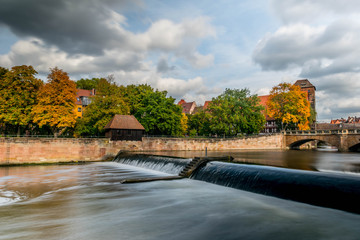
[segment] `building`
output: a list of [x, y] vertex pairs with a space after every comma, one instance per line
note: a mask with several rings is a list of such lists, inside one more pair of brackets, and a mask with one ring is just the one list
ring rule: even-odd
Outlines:
[[187, 102], [183, 99], [181, 99], [178, 103], [182, 108], [182, 112], [186, 114], [193, 114], [195, 110], [196, 106], [196, 104], [193, 100], [193, 102]]
[[82, 118], [84, 110], [85, 110], [86, 106], [88, 106], [91, 102], [91, 97], [95, 95], [95, 89], [89, 90], [81, 89], [77, 89], [76, 103], [75, 103], [76, 105], [74, 110], [77, 116], [77, 118]]
[[262, 129], [262, 133], [275, 133], [278, 131], [278, 127], [277, 126], [274, 118], [269, 117], [267, 113], [266, 112], [267, 103], [269, 99], [269, 95], [264, 95], [266, 96], [258, 96], [258, 97], [260, 100], [260, 105], [264, 106], [265, 108], [264, 112], [263, 110], [264, 117], [265, 116], [266, 121], [263, 131]]
[[115, 115], [105, 127], [105, 136], [111, 139], [112, 140], [126, 140], [141, 141], [145, 131], [145, 129], [138, 121], [133, 115]]
[[300, 87], [302, 91], [303, 91], [307, 92], [308, 100], [310, 103], [311, 107], [315, 110], [316, 110], [315, 94], [316, 88], [314, 85], [312, 85], [308, 79], [301, 79], [303, 80], [298, 80], [293, 84]]

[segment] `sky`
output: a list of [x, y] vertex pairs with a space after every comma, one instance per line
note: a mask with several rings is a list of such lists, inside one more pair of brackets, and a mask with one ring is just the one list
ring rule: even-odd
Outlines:
[[38, 77], [45, 80], [50, 68], [57, 67], [68, 73], [73, 80], [85, 78], [114, 76], [117, 83], [122, 85], [135, 84], [149, 84], [156, 89], [168, 91], [168, 95], [176, 98], [176, 102], [183, 98], [187, 101], [195, 101], [199, 105], [222, 93], [226, 88], [237, 89], [248, 88], [252, 94], [267, 95], [272, 87], [282, 82], [294, 83], [297, 79], [308, 79], [316, 88], [316, 108], [318, 121], [324, 122], [337, 118], [360, 115], [360, 1], [356, 0], [339, 1], [335, 0], [195, 0], [32, 0], [0, 0], [0, 66], [8, 68], [19, 65], [31, 65], [39, 72]]

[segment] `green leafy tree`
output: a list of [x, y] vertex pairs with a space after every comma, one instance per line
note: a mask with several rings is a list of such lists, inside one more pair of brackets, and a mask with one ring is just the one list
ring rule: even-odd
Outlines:
[[112, 76], [107, 79], [100, 79], [100, 80], [97, 86], [97, 90], [96, 94], [92, 99], [91, 103], [85, 109], [83, 118], [78, 120], [78, 123], [75, 131], [75, 135], [79, 136], [98, 135], [104, 135], [104, 128], [109, 121], [113, 118], [115, 114], [125, 115], [129, 114], [129, 107], [125, 100], [123, 95], [124, 87], [118, 87], [112, 80]]
[[37, 97], [38, 102], [33, 110], [34, 118], [34, 122], [38, 124], [40, 127], [47, 125], [52, 131], [55, 137], [61, 134], [69, 128], [74, 128], [76, 121], [76, 115], [74, 111], [76, 98], [76, 83], [70, 79], [67, 73], [62, 70], [55, 67], [56, 68], [50, 69], [52, 71], [48, 76], [48, 82], [39, 90], [38, 99]]
[[315, 110], [312, 114], [310, 104], [307, 98], [307, 93], [303, 91], [302, 92], [300, 87], [289, 83], [281, 83], [278, 85], [273, 87], [270, 93], [269, 100], [267, 104], [267, 112], [269, 116], [277, 120], [281, 124], [277, 124], [283, 129], [298, 127], [301, 130], [306, 130], [310, 129], [310, 123], [311, 117], [315, 118]]
[[145, 97], [155, 91], [154, 90], [150, 85], [144, 84], [140, 84], [142, 85], [128, 85], [124, 90], [124, 96], [129, 105], [130, 109], [130, 114], [133, 115], [137, 112], [139, 108], [143, 106], [143, 102], [142, 102]]
[[166, 97], [167, 93], [166, 91], [150, 91], [146, 90], [139, 98], [138, 102], [136, 104], [136, 108], [134, 108], [134, 115], [144, 127], [146, 130], [146, 132], [152, 135], [167, 135], [178, 136], [183, 134], [182, 123], [181, 125], [182, 115], [182, 110], [180, 106], [174, 104], [175, 99], [171, 97]]
[[258, 95], [250, 95], [250, 91], [247, 89], [226, 89], [224, 93], [213, 99], [208, 109], [211, 114], [210, 123], [210, 128], [213, 133], [222, 135], [222, 134], [234, 136], [238, 133], [247, 133], [245, 134], [258, 133], [264, 126], [265, 122], [265, 118], [261, 111], [264, 109], [259, 103]]
[[209, 112], [205, 110], [201, 110], [192, 115], [188, 115], [188, 123], [189, 135], [192, 136], [196, 135], [203, 136], [207, 136], [212, 133], [211, 132], [210, 125], [210, 120], [211, 116]]
[[0, 78], [1, 80], [3, 76], [8, 72], [10, 71], [6, 68], [0, 66]]
[[77, 81], [76, 82], [76, 88], [81, 89], [89, 90], [96, 89], [97, 89], [97, 86], [101, 79], [102, 78], [98, 78], [84, 79], [83, 78]]
[[23, 66], [13, 66], [10, 71], [4, 68], [0, 68], [0, 122], [3, 124], [9, 125], [17, 128], [17, 134], [20, 135], [21, 128], [28, 126], [32, 121], [32, 111], [35, 104], [39, 88], [43, 85], [43, 81], [34, 77], [37, 73], [32, 66], [21, 65]]

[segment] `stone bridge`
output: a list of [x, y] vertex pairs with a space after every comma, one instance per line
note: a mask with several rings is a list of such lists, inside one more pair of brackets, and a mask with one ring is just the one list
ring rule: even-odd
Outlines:
[[307, 142], [317, 140], [321, 142], [324, 142], [332, 146], [337, 147], [339, 151], [343, 152], [352, 151], [360, 151], [360, 129], [345, 129], [343, 130], [320, 130], [298, 131], [288, 131], [290, 130], [284, 132], [284, 137], [285, 143], [287, 148], [294, 149]]

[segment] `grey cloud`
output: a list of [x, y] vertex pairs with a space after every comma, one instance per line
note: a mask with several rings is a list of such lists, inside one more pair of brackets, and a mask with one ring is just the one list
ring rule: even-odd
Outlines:
[[169, 66], [166, 60], [167, 59], [161, 58], [163, 59], [160, 59], [157, 65], [157, 72], [160, 73], [165, 73], [175, 70], [175, 66]]
[[358, 73], [340, 73], [314, 79], [310, 79], [317, 89], [316, 96], [316, 101], [318, 115], [319, 119], [328, 119], [342, 117], [346, 117], [349, 115], [355, 115], [360, 113], [360, 82], [358, 81], [360, 74]]
[[306, 77], [317, 77], [336, 73], [357, 71], [360, 55], [360, 48], [358, 44], [360, 37], [360, 23], [348, 20], [349, 21], [342, 20], [334, 23], [324, 28], [316, 28], [301, 24], [289, 25], [281, 28], [276, 32], [263, 38], [256, 47], [253, 54], [253, 60], [261, 66], [263, 70], [285, 70], [294, 66], [302, 68], [301, 76]]
[[111, 19], [109, 9], [102, 3], [112, 4], [113, 0], [100, 2], [96, 0], [79, 0], [75, 1], [69, 0], [6, 0], [2, 2], [0, 10], [0, 22], [10, 28], [12, 32], [21, 37], [36, 37], [43, 40], [48, 44], [57, 46], [62, 50], [71, 53], [101, 54], [105, 48], [113, 46], [116, 44], [123, 44], [126, 40], [125, 38], [109, 27], [106, 21]]

